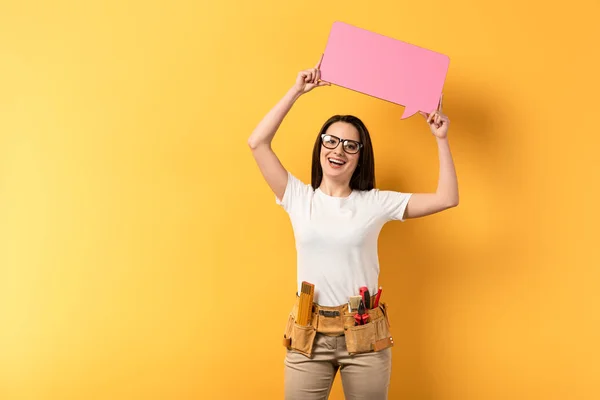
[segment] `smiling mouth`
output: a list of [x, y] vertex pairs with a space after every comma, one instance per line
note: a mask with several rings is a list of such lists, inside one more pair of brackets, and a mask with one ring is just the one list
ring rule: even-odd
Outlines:
[[334, 158], [328, 158], [329, 164], [334, 168], [341, 168], [344, 164], [345, 166], [346, 162], [342, 160]]

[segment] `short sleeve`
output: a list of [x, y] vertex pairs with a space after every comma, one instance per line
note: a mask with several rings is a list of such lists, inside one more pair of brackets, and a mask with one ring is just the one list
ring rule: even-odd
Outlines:
[[404, 221], [404, 214], [409, 201], [413, 193], [406, 193], [394, 191], [381, 191], [375, 188], [375, 196], [377, 201], [380, 206], [383, 213], [383, 217], [387, 220], [395, 220]]
[[284, 194], [281, 200], [275, 196], [276, 204], [281, 205], [287, 213], [292, 213], [299, 209], [304, 204], [306, 199], [313, 193], [312, 186], [306, 184], [298, 179], [288, 171], [288, 178]]

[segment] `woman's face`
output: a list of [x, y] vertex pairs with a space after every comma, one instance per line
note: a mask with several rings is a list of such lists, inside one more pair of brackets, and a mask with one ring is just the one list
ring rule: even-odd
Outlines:
[[[352, 155], [352, 151], [357, 149], [355, 142], [361, 143], [359, 132], [351, 123], [341, 122], [336, 122], [329, 126], [321, 143], [321, 153], [320, 160], [323, 171], [323, 175], [336, 180], [346, 180], [349, 182], [357, 166], [360, 154], [360, 150]], [[345, 148], [343, 144], [344, 140], [348, 140], [353, 142], [348, 142]]]

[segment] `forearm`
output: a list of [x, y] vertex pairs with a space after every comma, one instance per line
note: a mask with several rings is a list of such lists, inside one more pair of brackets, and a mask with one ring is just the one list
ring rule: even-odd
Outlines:
[[458, 184], [455, 168], [447, 137], [445, 138], [436, 138], [438, 144], [439, 160], [439, 174], [438, 187], [436, 191], [436, 195], [443, 199], [449, 205], [453, 206], [457, 205], [459, 201]]
[[270, 145], [279, 127], [297, 99], [300, 97], [301, 93], [294, 88], [291, 88], [284, 96], [265, 116], [260, 122], [254, 130], [248, 140], [248, 144], [252, 149], [265, 144]]

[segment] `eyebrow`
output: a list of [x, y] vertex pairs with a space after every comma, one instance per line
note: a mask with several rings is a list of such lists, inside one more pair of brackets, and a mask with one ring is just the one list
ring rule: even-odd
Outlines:
[[341, 140], [342, 141], [350, 141], [358, 143], [362, 143], [358, 140], [357, 140], [341, 138], [335, 135], [331, 134], [324, 134], [327, 135], [332, 136], [337, 138]]

